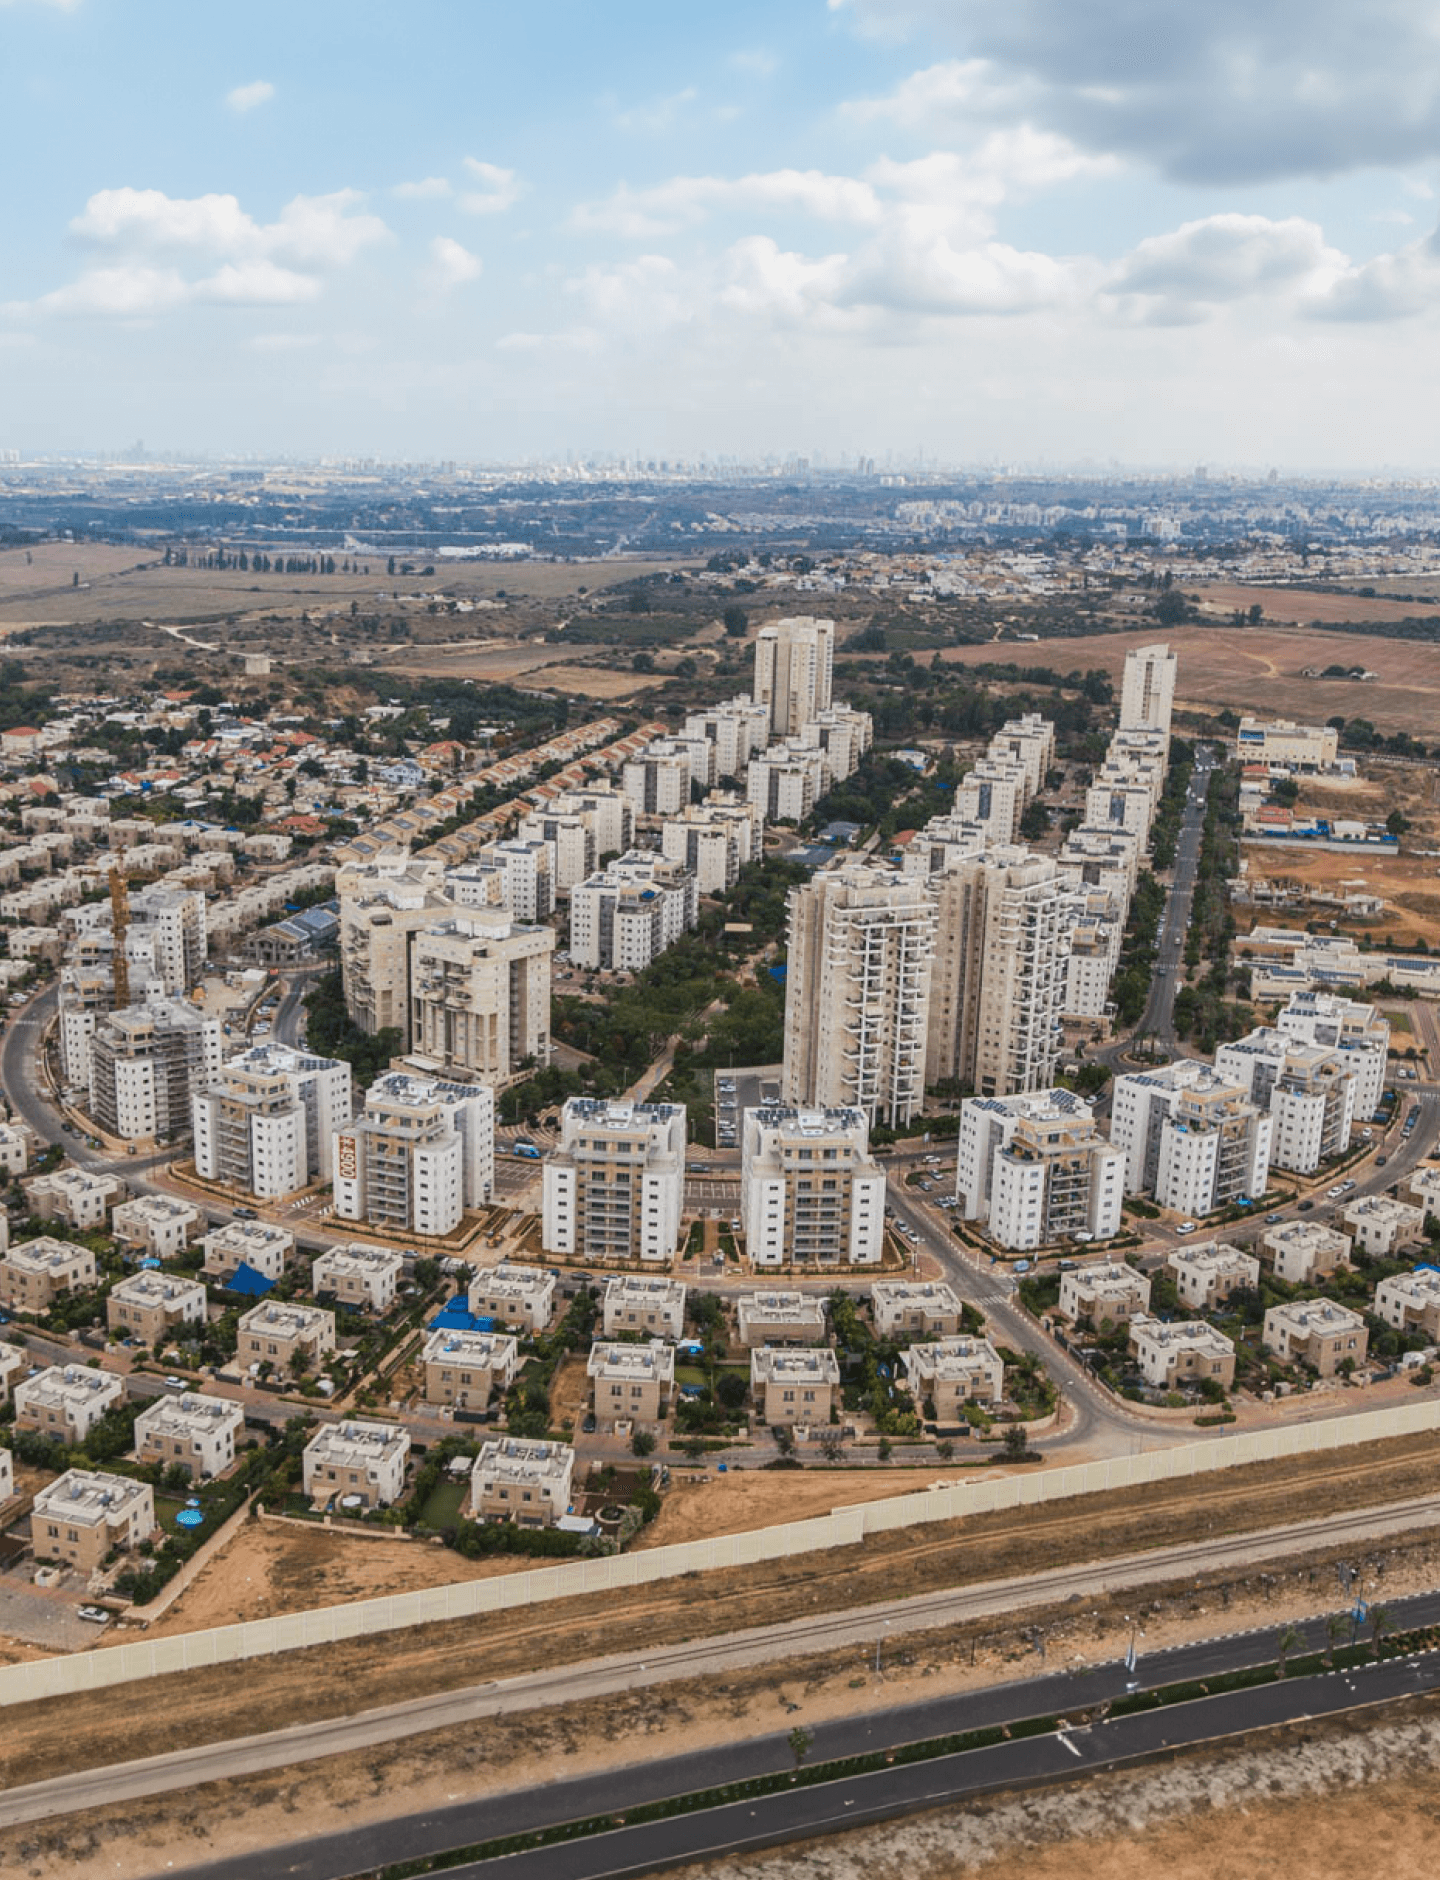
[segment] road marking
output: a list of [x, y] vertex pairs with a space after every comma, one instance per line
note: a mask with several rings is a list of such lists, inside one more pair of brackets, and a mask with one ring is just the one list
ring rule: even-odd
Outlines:
[[1082, 1757], [1082, 1751], [1063, 1734], [1057, 1734], [1057, 1741], [1078, 1759]]

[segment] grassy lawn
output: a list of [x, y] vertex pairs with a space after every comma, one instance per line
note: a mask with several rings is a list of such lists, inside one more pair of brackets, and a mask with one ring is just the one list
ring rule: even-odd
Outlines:
[[177, 1532], [175, 1517], [186, 1504], [188, 1497], [157, 1491], [154, 1496], [154, 1502], [156, 1523], [166, 1533]]
[[458, 1480], [442, 1480], [427, 1499], [420, 1512], [419, 1525], [437, 1530], [454, 1526], [460, 1518], [462, 1505], [469, 1491], [469, 1478]]

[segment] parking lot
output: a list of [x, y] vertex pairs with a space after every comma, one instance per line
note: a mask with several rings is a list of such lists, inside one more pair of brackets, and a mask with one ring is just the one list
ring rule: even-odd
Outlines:
[[722, 1149], [739, 1147], [740, 1120], [745, 1110], [780, 1100], [781, 1065], [773, 1065], [742, 1069], [716, 1070], [715, 1075], [716, 1146]]

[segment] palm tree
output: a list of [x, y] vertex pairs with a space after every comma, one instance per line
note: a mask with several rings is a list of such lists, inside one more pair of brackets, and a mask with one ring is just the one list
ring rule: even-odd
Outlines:
[[1386, 1606], [1377, 1603], [1371, 1605], [1369, 1613], [1375, 1657], [1379, 1657], [1382, 1634], [1389, 1629], [1392, 1616]]
[[1327, 1665], [1333, 1666], [1335, 1645], [1348, 1629], [1350, 1622], [1347, 1614], [1336, 1613], [1329, 1616], [1325, 1623], [1327, 1642], [1325, 1657]]
[[1286, 1674], [1286, 1661], [1289, 1653], [1304, 1642], [1304, 1634], [1291, 1622], [1284, 1626], [1278, 1634], [1276, 1644], [1278, 1663], [1278, 1678], [1283, 1679]]

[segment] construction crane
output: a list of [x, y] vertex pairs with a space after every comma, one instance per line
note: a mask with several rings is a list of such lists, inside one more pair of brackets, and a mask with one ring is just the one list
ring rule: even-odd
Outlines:
[[113, 1000], [115, 1010], [124, 1010], [130, 1004], [128, 965], [125, 942], [130, 922], [129, 894], [126, 878], [118, 863], [112, 863], [108, 875], [112, 922], [113, 949], [112, 954]]

